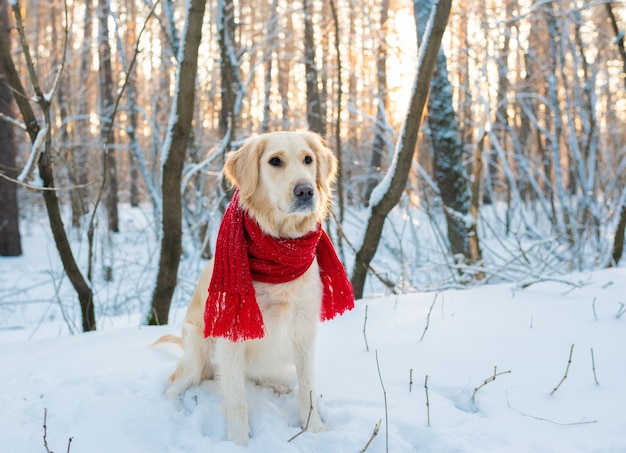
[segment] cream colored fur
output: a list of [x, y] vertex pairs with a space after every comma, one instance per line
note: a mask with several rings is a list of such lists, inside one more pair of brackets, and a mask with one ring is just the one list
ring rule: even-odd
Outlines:
[[[180, 402], [180, 395], [190, 387], [199, 385], [203, 380], [217, 378], [224, 401], [228, 439], [240, 445], [248, 444], [249, 434], [248, 411], [245, 389], [246, 378], [278, 390], [285, 390], [285, 372], [290, 364], [295, 365], [298, 387], [298, 402], [300, 423], [310, 431], [320, 431], [324, 427], [318, 412], [314, 381], [314, 352], [316, 332], [322, 295], [322, 285], [316, 260], [302, 276], [288, 283], [276, 284], [253, 282], [256, 292], [256, 297], [264, 319], [266, 334], [262, 339], [234, 342], [221, 338], [204, 338], [204, 307], [214, 262], [210, 261], [201, 275], [187, 312], [182, 331], [183, 354], [176, 369], [170, 378], [166, 393], [172, 400]], [[225, 176], [240, 189], [240, 203], [258, 223], [264, 232], [276, 237], [296, 238], [314, 230], [327, 214], [331, 188], [337, 169], [336, 159], [317, 135], [309, 132], [276, 132], [249, 138], [240, 149], [228, 155], [224, 168]], [[295, 185], [308, 184], [315, 190], [309, 207], [298, 204], [294, 192]], [[160, 341], [178, 341], [169, 337]]]

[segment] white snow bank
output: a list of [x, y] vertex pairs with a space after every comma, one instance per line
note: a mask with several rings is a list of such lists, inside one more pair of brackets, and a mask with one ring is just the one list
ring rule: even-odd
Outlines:
[[[121, 327], [129, 318], [119, 319], [102, 332], [17, 342], [20, 332], [0, 330], [0, 451], [5, 452], [43, 452], [43, 408], [48, 408], [47, 439], [50, 451], [66, 451], [68, 438], [72, 436], [71, 453], [154, 452], [358, 452], [365, 446], [376, 424], [382, 419], [380, 431], [367, 452], [384, 452], [387, 434], [390, 452], [626, 452], [624, 425], [626, 418], [626, 316], [616, 317], [626, 293], [626, 268], [564, 277], [580, 287], [554, 282], [539, 283], [522, 290], [509, 285], [488, 286], [465, 291], [447, 291], [436, 296], [432, 293], [358, 301], [356, 310], [320, 326], [317, 359], [317, 387], [322, 396], [320, 410], [329, 430], [320, 434], [306, 433], [287, 443], [299, 431], [294, 394], [280, 396], [249, 384], [252, 438], [247, 450], [225, 441], [225, 426], [215, 382], [207, 382], [186, 392], [183, 411], [178, 411], [163, 395], [164, 385], [177, 359], [148, 347], [161, 334], [178, 332], [178, 326], [154, 327]], [[389, 426], [386, 430], [384, 397], [378, 373], [375, 350], [387, 396]], [[495, 365], [502, 374], [479, 390], [472, 401], [473, 390], [493, 374]], [[566, 381], [550, 395], [564, 375], [572, 343], [574, 347]], [[424, 375], [428, 375], [430, 426], [428, 427]], [[363, 332], [366, 304], [367, 308], [366, 336], [371, 351], [366, 352]], [[591, 348], [594, 352], [597, 385], [592, 367]], [[410, 368], [414, 379], [411, 390], [409, 382]], [[51, 333], [55, 326], [44, 326]]]

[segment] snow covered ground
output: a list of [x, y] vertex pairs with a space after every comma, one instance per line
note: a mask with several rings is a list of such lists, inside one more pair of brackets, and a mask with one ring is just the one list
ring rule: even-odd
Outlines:
[[[249, 383], [251, 439], [248, 449], [225, 442], [225, 426], [215, 382], [208, 382], [185, 393], [183, 411], [176, 410], [163, 394], [164, 385], [176, 362], [176, 356], [149, 347], [161, 334], [178, 333], [185, 309], [177, 304], [168, 327], [141, 327], [138, 306], [149, 301], [152, 273], [141, 279], [139, 271], [133, 273], [134, 289], [114, 287], [99, 290], [99, 307], [107, 307], [106, 316], [99, 315], [99, 332], [69, 336], [75, 298], [60, 285], [58, 260], [47, 235], [34, 230], [24, 236], [25, 256], [18, 258], [0, 258], [0, 452], [15, 453], [44, 451], [44, 412], [47, 408], [46, 438], [50, 451], [65, 452], [72, 437], [71, 453], [126, 452], [359, 452], [365, 447], [379, 421], [382, 425], [366, 452], [626, 452], [626, 314], [620, 315], [626, 302], [626, 268], [566, 275], [522, 288], [510, 283], [468, 289], [357, 300], [356, 310], [320, 326], [317, 353], [317, 385], [327, 430], [319, 434], [305, 433], [288, 442], [299, 431], [294, 394], [278, 395]], [[128, 235], [124, 237], [126, 255], [116, 255], [128, 267], [154, 261], [154, 247]], [[108, 305], [106, 294], [126, 293], [131, 302], [127, 311], [117, 302]], [[184, 274], [191, 281], [200, 267], [187, 259]], [[64, 319], [55, 295], [66, 304]], [[183, 279], [183, 289], [192, 284]], [[552, 395], [567, 371], [567, 377]]]

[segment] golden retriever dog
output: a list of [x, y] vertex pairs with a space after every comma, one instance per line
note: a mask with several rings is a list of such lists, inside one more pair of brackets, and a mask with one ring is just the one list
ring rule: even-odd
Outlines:
[[[317, 432], [325, 428], [318, 411], [314, 382], [314, 352], [317, 322], [321, 319], [328, 319], [353, 307], [352, 288], [337, 290], [340, 285], [325, 285], [318, 251], [305, 266], [302, 273], [289, 281], [276, 283], [270, 266], [270, 275], [262, 278], [252, 274], [253, 302], [240, 302], [248, 297], [248, 291], [238, 291], [239, 308], [214, 280], [235, 279], [254, 258], [231, 249], [237, 247], [231, 235], [220, 240], [227, 216], [232, 219], [243, 214], [257, 226], [265, 239], [290, 242], [315, 235], [328, 212], [332, 186], [337, 170], [337, 160], [318, 135], [310, 132], [276, 132], [249, 138], [241, 148], [229, 154], [224, 167], [224, 175], [238, 189], [232, 202], [239, 203], [226, 213], [217, 239], [223, 249], [217, 244], [214, 259], [210, 261], [202, 273], [188, 308], [182, 329], [183, 354], [165, 392], [169, 398], [180, 404], [180, 394], [207, 379], [217, 379], [224, 404], [228, 440], [246, 446], [250, 433], [245, 387], [246, 379], [279, 391], [289, 391], [289, 367], [295, 366], [298, 387], [297, 400], [301, 425], [308, 431]], [[324, 316], [323, 299], [327, 293], [342, 305]], [[247, 303], [254, 317], [257, 307], [262, 319], [242, 321], [245, 315], [240, 312]], [[244, 334], [233, 333], [237, 323], [254, 325], [256, 332]], [[326, 269], [331, 272], [340, 272], [346, 284], [345, 272], [339, 262], [340, 269]], [[171, 337], [162, 338], [156, 342], [181, 341]], [[236, 233], [236, 238], [243, 238], [244, 234]]]

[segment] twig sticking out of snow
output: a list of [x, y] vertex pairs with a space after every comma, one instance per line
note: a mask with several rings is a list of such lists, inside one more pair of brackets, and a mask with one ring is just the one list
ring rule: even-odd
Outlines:
[[413, 383], [413, 370], [414, 369], [410, 368], [409, 373], [409, 392], [411, 392]]
[[474, 391], [472, 397], [472, 402], [475, 402], [475, 398], [476, 394], [481, 388], [485, 386], [489, 383], [496, 380], [497, 376], [499, 376], [505, 374], [510, 374], [512, 370], [510, 370], [503, 372], [498, 373], [497, 370], [497, 366], [494, 366], [494, 374], [486, 379], [485, 378], [484, 382], [474, 389]]
[[594, 352], [593, 348], [590, 348], [591, 353], [592, 367], [594, 378], [596, 385], [599, 385], [598, 379], [597, 379], [595, 363]]
[[563, 382], [567, 379], [569, 368], [571, 364], [572, 360], [572, 356], [574, 347], [574, 344], [572, 344], [571, 347], [568, 361], [564, 375], [560, 382], [557, 385], [552, 391], [549, 395], [553, 395], [559, 388]]
[[619, 302], [620, 306], [620, 308], [616, 314], [615, 316], [618, 320], [625, 312], [626, 314], [626, 307], [624, 303], [623, 302]]
[[388, 432], [388, 413], [387, 396], [382, 377], [380, 369], [377, 350], [375, 351], [376, 357], [376, 361], [378, 373], [384, 397], [385, 415], [385, 438], [386, 452], [389, 453]]
[[365, 309], [365, 313], [363, 331], [363, 335], [367, 352], [369, 352], [369, 347], [366, 334], [367, 317], [368, 311], [368, 305], [366, 305]]
[[313, 408], [312, 397], [312, 392], [311, 390], [309, 397], [310, 395], [310, 405], [308, 414], [305, 426], [301, 429], [302, 430], [290, 438], [287, 442], [289, 443], [290, 442], [302, 434], [307, 431], [311, 416]]
[[48, 447], [47, 438], [47, 408], [44, 408], [44, 415], [43, 428], [44, 432], [43, 435], [43, 439], [44, 447], [47, 453], [51, 453]]
[[596, 310], [596, 297], [594, 297], [592, 303], [592, 309], [594, 317], [595, 320], [598, 321], [598, 318]]
[[429, 401], [428, 382], [428, 375], [426, 375], [425, 378], [425, 385], [424, 383], [426, 398], [427, 422], [429, 428], [430, 426], [430, 406]]
[[[43, 435], [43, 441], [44, 447], [47, 453], [53, 453], [49, 448], [47, 441], [47, 408], [44, 408], [44, 415], [43, 428], [44, 432]], [[67, 453], [70, 453], [71, 444], [73, 440], [73, 437], [69, 437], [68, 442]]]
[[429, 322], [432, 311], [435, 304], [436, 303], [439, 292], [437, 292], [430, 307], [427, 317], [426, 321], [426, 325], [419, 342], [423, 341], [423, 339], [429, 326]]
[[381, 418], [378, 423], [375, 427], [368, 441], [360, 452], [360, 453], [364, 453], [369, 447], [378, 433], [382, 422]]

